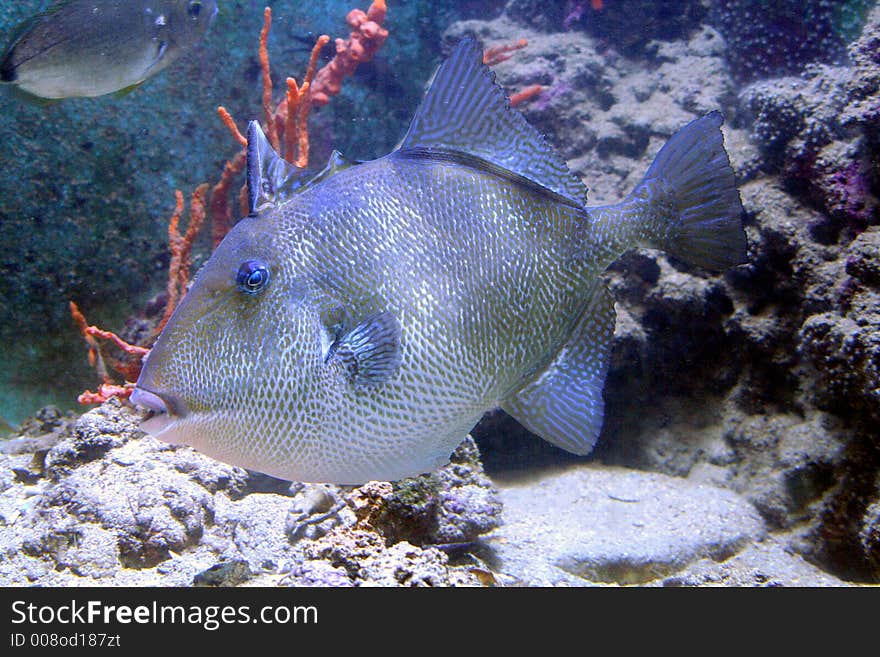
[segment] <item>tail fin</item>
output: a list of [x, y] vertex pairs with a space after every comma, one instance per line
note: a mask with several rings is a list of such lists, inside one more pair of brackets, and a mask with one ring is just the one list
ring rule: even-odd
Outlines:
[[674, 215], [666, 219], [673, 222], [666, 241], [661, 247], [682, 260], [712, 270], [719, 271], [746, 261], [747, 244], [741, 221], [743, 210], [720, 129], [723, 121], [720, 112], [715, 111], [693, 121], [673, 135], [660, 151], [644, 177], [646, 182], [653, 178], [662, 181], [673, 197]]

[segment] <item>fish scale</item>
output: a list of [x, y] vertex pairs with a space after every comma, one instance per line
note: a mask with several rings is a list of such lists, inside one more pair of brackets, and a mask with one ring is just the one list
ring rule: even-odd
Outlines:
[[278, 158], [254, 121], [248, 131], [248, 196], [251, 214], [236, 225], [204, 266], [149, 354], [132, 399], [156, 412], [142, 426], [161, 439], [192, 446], [225, 461], [287, 479], [352, 484], [419, 474], [440, 466], [486, 411], [500, 406], [536, 434], [573, 453], [591, 451], [601, 429], [604, 406], [602, 390], [608, 366], [615, 319], [613, 300], [599, 277], [610, 262], [639, 244], [661, 247], [697, 264], [719, 269], [743, 261], [745, 250], [740, 201], [723, 145], [718, 113], [698, 119], [678, 132], [660, 152], [642, 183], [619, 205], [585, 208], [586, 190], [538, 133], [510, 108], [472, 40], [467, 39], [439, 69], [406, 137], [394, 152], [372, 162], [340, 165], [316, 174], [295, 169]]

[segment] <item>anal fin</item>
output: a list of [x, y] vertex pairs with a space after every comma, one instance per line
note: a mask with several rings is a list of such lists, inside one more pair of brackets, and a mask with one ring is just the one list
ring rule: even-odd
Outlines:
[[587, 307], [575, 327], [570, 338], [550, 364], [531, 381], [502, 403], [501, 407], [529, 430], [562, 449], [580, 455], [588, 454], [593, 448], [601, 430], [604, 413], [603, 388], [609, 365], [612, 341], [616, 317], [612, 297], [600, 280]]

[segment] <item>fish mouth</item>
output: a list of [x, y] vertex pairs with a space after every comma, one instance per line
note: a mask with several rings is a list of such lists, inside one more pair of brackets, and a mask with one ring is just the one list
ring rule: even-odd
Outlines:
[[146, 408], [150, 414], [140, 424], [140, 429], [157, 438], [165, 439], [169, 428], [178, 420], [186, 416], [186, 407], [181, 401], [172, 395], [165, 393], [157, 393], [139, 386], [131, 393], [130, 400], [133, 404]]

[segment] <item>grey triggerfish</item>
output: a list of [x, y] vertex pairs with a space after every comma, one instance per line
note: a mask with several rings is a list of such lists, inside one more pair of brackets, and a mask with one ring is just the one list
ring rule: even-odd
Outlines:
[[206, 34], [217, 9], [215, 0], [62, 0], [23, 24], [0, 61], [0, 79], [31, 95], [49, 99], [98, 96], [134, 87], [170, 64]]
[[587, 208], [585, 185], [516, 110], [512, 110], [473, 39], [464, 39], [439, 69], [401, 144], [388, 155], [372, 161], [346, 164], [336, 153], [324, 170], [311, 173], [288, 165], [272, 149], [255, 121], [248, 128], [247, 184], [250, 213], [232, 229], [200, 271], [145, 361], [132, 401], [154, 411], [141, 428], [162, 440], [191, 446], [217, 459], [289, 480], [358, 484], [372, 479], [392, 480], [427, 472], [447, 462], [452, 451], [487, 410], [500, 407], [534, 433], [570, 452], [586, 455], [595, 444], [603, 421], [603, 392], [615, 322], [614, 304], [600, 274], [620, 255], [638, 245], [661, 248], [690, 263], [718, 271], [746, 260], [741, 201], [723, 142], [720, 113], [713, 112], [683, 127], [660, 151], [641, 184], [620, 204]]

